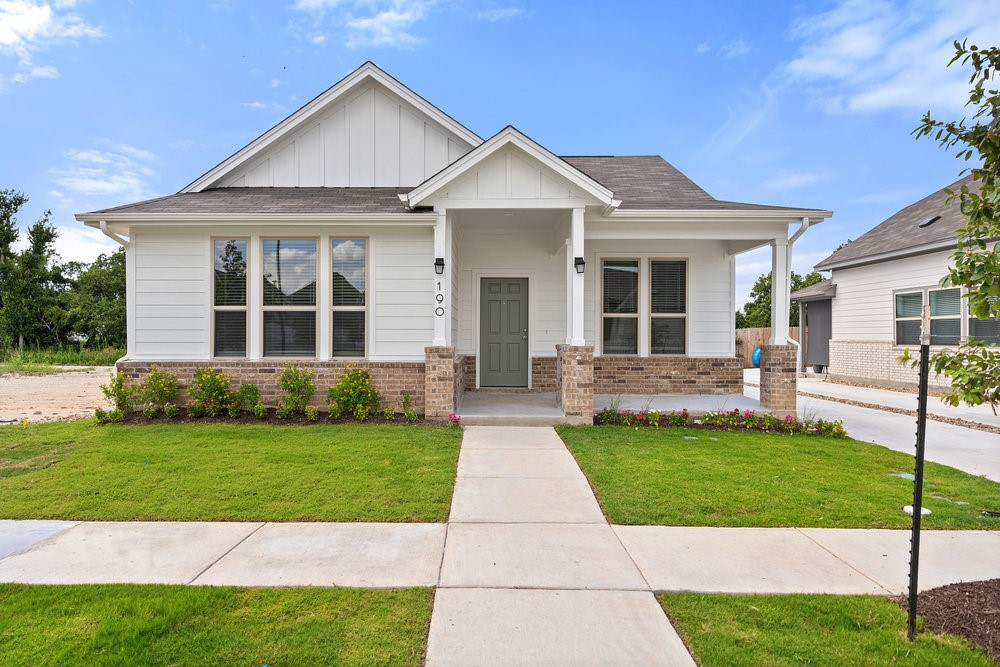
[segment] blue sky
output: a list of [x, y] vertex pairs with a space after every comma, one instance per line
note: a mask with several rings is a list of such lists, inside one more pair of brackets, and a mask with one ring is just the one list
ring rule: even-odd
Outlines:
[[[0, 0], [0, 188], [16, 188], [32, 198], [18, 219], [25, 228], [49, 207], [61, 234], [57, 247], [63, 259], [88, 260], [115, 247], [108, 239], [72, 220], [72, 214], [175, 192], [369, 59], [485, 139], [510, 123], [558, 154], [660, 154], [719, 199], [832, 209], [836, 216], [808, 232], [796, 246], [794, 269], [802, 272], [902, 207], [955, 180], [963, 165], [928, 140], [916, 141], [909, 135], [926, 109], [941, 119], [961, 118], [968, 91], [967, 74], [948, 64], [954, 38], [990, 46], [1000, 41], [1000, 1], [899, 0], [632, 2], [529, 3], [512, 0], [375, 0], [196, 1]], [[757, 275], [770, 269], [769, 255], [758, 251], [740, 257], [737, 299], [741, 304]]]

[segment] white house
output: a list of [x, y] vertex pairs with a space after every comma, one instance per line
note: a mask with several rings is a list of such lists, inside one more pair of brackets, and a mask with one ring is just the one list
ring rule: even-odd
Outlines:
[[[736, 255], [767, 244], [773, 248], [775, 321], [787, 321], [789, 260], [793, 242], [804, 229], [832, 215], [829, 211], [717, 201], [659, 156], [557, 156], [510, 125], [485, 141], [369, 62], [174, 195], [76, 216], [127, 247], [128, 353], [118, 366], [138, 377], [154, 362], [188, 379], [196, 366], [209, 365], [260, 385], [265, 396], [273, 395], [275, 371], [292, 359], [316, 369], [318, 386], [332, 384], [346, 363], [365, 366], [389, 403], [406, 394], [431, 417], [449, 414], [464, 391], [499, 387], [555, 394], [567, 418], [590, 419], [594, 393], [730, 393], [742, 390], [741, 365], [734, 346], [734, 272]], [[777, 326], [764, 374], [764, 405], [779, 412], [794, 409], [794, 351]]]
[[[969, 317], [967, 306], [959, 288], [941, 286], [941, 279], [946, 276], [955, 244], [956, 229], [964, 222], [957, 200], [949, 207], [947, 194], [941, 189], [901, 210], [815, 266], [816, 270], [833, 271], [828, 293], [831, 300], [832, 328], [829, 349], [829, 373], [831, 378], [889, 386], [911, 386], [917, 383], [917, 370], [897, 360], [906, 348], [919, 346], [921, 314], [924, 305], [930, 306], [932, 351], [956, 344], [970, 336], [988, 343], [1000, 344], [1000, 324], [995, 320], [979, 320]], [[963, 185], [976, 188], [970, 175], [947, 187], [956, 193]], [[931, 372], [931, 383], [947, 387], [948, 380]]]

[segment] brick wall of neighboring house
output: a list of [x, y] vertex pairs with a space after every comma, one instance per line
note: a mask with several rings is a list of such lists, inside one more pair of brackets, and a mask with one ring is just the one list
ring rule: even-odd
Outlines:
[[[543, 392], [550, 393], [556, 391], [556, 357], [531, 357], [531, 392]], [[460, 355], [464, 377], [463, 384], [465, 391], [476, 391], [476, 355]]]
[[763, 409], [779, 417], [790, 415], [797, 416], [797, 351], [794, 345], [765, 345], [761, 347], [760, 364], [760, 402]]
[[187, 390], [197, 367], [208, 367], [222, 371], [231, 378], [233, 389], [244, 383], [255, 383], [260, 390], [261, 400], [271, 407], [282, 393], [278, 386], [278, 380], [284, 367], [292, 363], [313, 370], [316, 390], [310, 405], [322, 408], [326, 406], [328, 388], [337, 382], [346, 366], [354, 366], [368, 370], [373, 384], [378, 390], [383, 403], [400, 408], [404, 392], [410, 395], [413, 407], [418, 413], [424, 413], [425, 367], [424, 362], [312, 361], [298, 361], [294, 362], [277, 360], [248, 361], [244, 360], [216, 360], [212, 361], [126, 361], [118, 363], [118, 368], [134, 381], [141, 380], [149, 371], [152, 364], [177, 376], [180, 389], [180, 403], [187, 403]]
[[[919, 357], [919, 346], [896, 346], [887, 341], [843, 340], [830, 340], [828, 373], [830, 380], [890, 387], [915, 388], [918, 383], [918, 370], [909, 364], [902, 364], [897, 360], [907, 347], [914, 361]], [[931, 369], [929, 380], [931, 386], [940, 389], [945, 389], [951, 385], [946, 376], [938, 375]], [[933, 347], [932, 352], [939, 348]]]
[[454, 361], [454, 399], [456, 406], [460, 403], [462, 394], [466, 391], [467, 383], [467, 374], [468, 368], [467, 359], [467, 355], [456, 355]]
[[592, 346], [577, 346], [561, 344], [556, 346], [557, 352], [555, 370], [557, 388], [556, 397], [565, 417], [590, 423], [594, 410], [594, 358]]
[[455, 352], [453, 347], [439, 346], [425, 347], [425, 373], [424, 412], [426, 419], [441, 420], [446, 419], [455, 409]]
[[743, 390], [743, 377], [742, 360], [737, 357], [696, 358], [665, 356], [648, 357], [615, 355], [595, 357], [594, 368], [595, 394], [741, 394]]

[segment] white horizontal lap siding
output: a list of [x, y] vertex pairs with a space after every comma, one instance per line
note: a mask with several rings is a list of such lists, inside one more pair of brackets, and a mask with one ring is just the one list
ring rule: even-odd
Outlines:
[[507, 226], [501, 223], [494, 227], [467, 226], [460, 229], [457, 253], [461, 256], [461, 271], [457, 281], [458, 325], [457, 353], [462, 354], [476, 354], [479, 319], [478, 305], [481, 277], [529, 277], [529, 335], [531, 356], [555, 356], [555, 345], [565, 343], [566, 306], [565, 293], [566, 259], [563, 251], [551, 255], [553, 237], [551, 229], [547, 226], [537, 229]]
[[[588, 241], [585, 247], [586, 257], [585, 308], [585, 335], [587, 343], [595, 346], [595, 352], [600, 352], [601, 283], [602, 259], [640, 259], [646, 266], [643, 274], [648, 282], [648, 259], [686, 259], [688, 263], [687, 286], [687, 356], [704, 357], [731, 356], [733, 352], [733, 300], [731, 284], [731, 264], [725, 256], [724, 241], [692, 241], [638, 240], [633, 241]], [[640, 317], [640, 326], [648, 327], [648, 315]]]
[[422, 360], [425, 356], [425, 348], [433, 342], [434, 329], [433, 312], [433, 241], [432, 230], [381, 231], [371, 236], [370, 262], [373, 297], [369, 311], [373, 339], [369, 349], [369, 357], [382, 360]]
[[138, 230], [131, 236], [135, 257], [134, 297], [135, 323], [132, 357], [138, 360], [203, 359], [209, 357], [211, 275], [210, 268], [210, 235], [200, 230], [171, 229], [167, 230]]
[[837, 340], [867, 340], [894, 341], [894, 291], [935, 286], [946, 273], [950, 262], [950, 251], [935, 253], [853, 268], [833, 270], [832, 277], [838, 291], [832, 302], [832, 339]]

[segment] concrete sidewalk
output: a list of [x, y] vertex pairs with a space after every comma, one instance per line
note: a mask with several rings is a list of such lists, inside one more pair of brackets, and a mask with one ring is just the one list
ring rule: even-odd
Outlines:
[[[652, 591], [775, 593], [899, 594], [907, 585], [909, 531], [889, 530], [694, 528], [608, 525], [580, 469], [552, 428], [466, 427], [449, 524], [199, 523], [0, 521], [0, 582], [43, 583], [166, 583], [255, 586], [437, 587], [426, 658], [429, 665], [544, 663], [557, 664], [694, 664], [654, 597]], [[921, 590], [956, 582], [1000, 577], [1000, 531], [924, 531], [920, 575]]]

